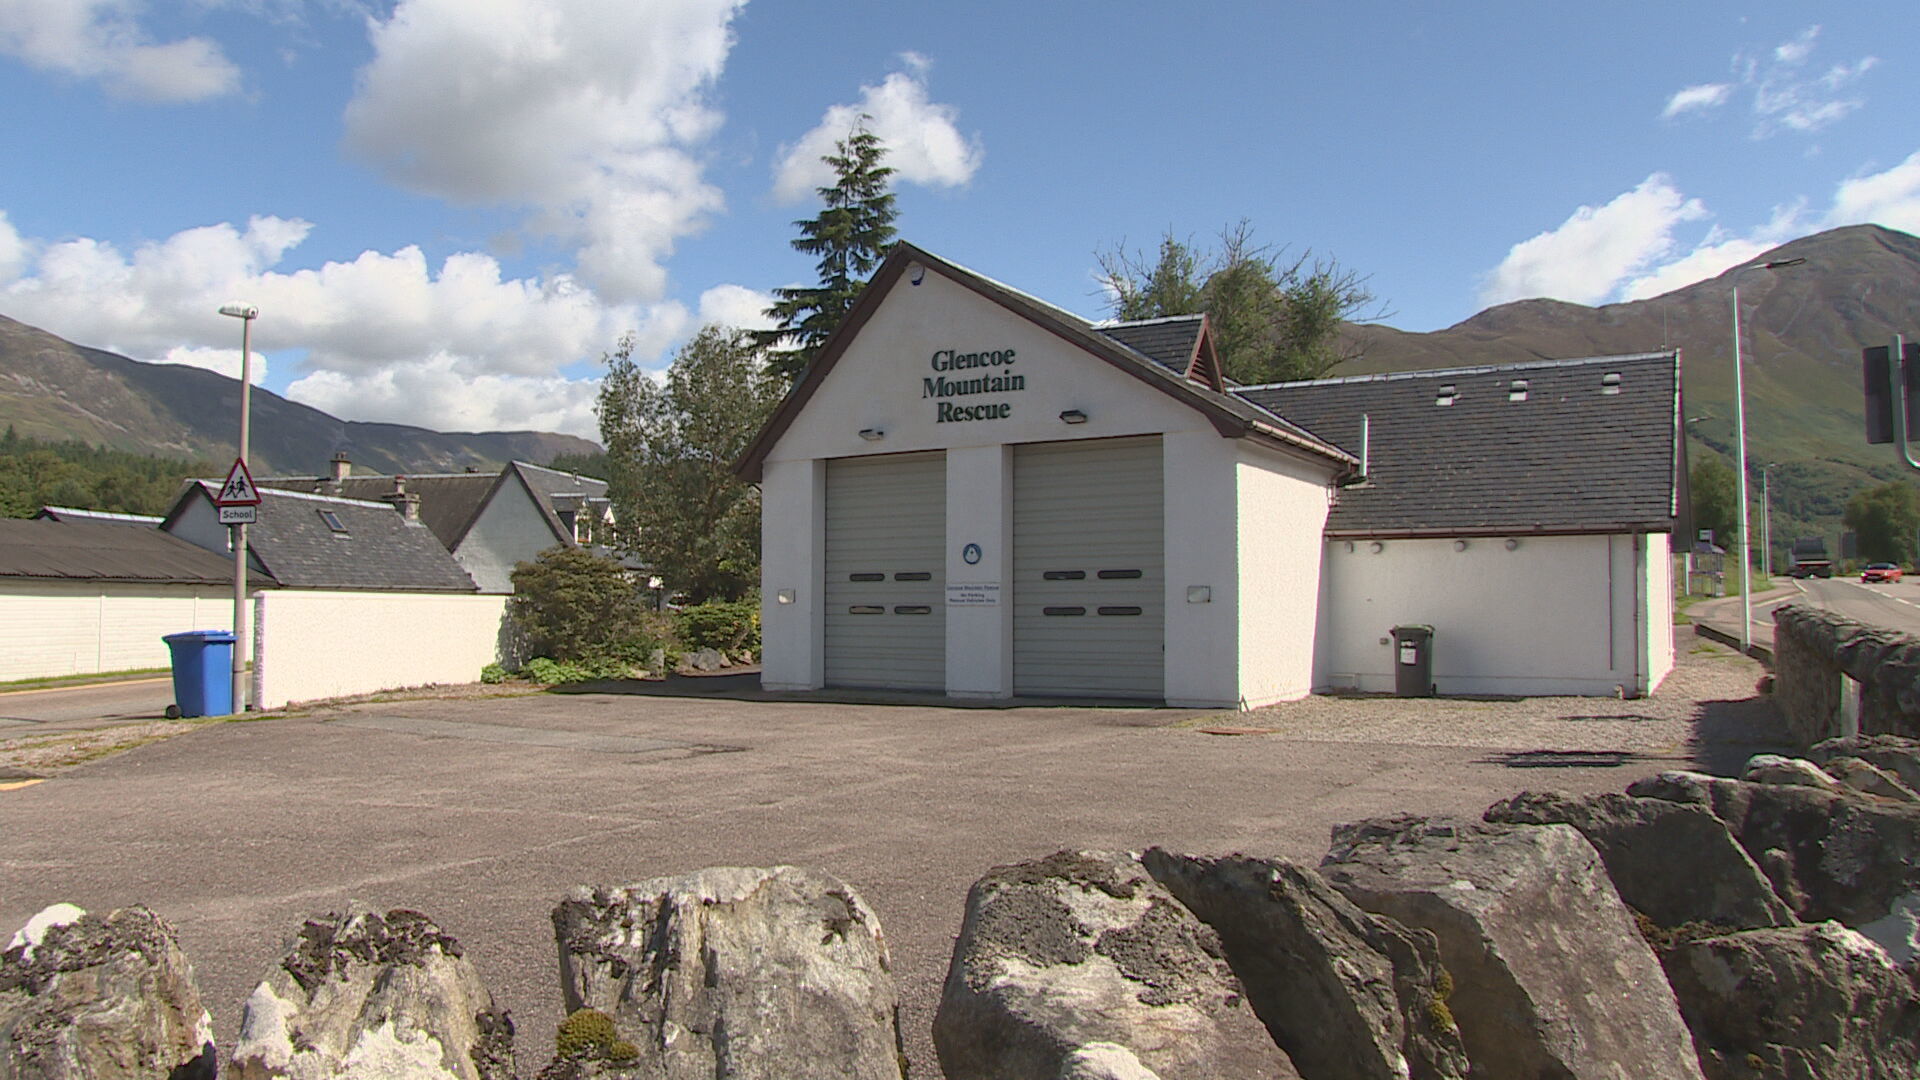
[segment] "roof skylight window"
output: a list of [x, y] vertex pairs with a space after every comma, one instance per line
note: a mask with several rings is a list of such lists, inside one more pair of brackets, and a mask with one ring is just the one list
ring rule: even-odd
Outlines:
[[1528, 399], [1529, 381], [1525, 379], [1514, 379], [1510, 385], [1508, 401], [1513, 402], [1523, 402]]
[[1451, 406], [1458, 396], [1455, 384], [1444, 384], [1439, 388], [1435, 402], [1436, 406]]
[[342, 522], [335, 512], [329, 510], [321, 509], [316, 511], [324, 523], [334, 534], [343, 536], [348, 534], [347, 526]]
[[1621, 392], [1622, 378], [1620, 373], [1614, 372], [1603, 375], [1601, 382], [1601, 394], [1606, 395], [1617, 395]]

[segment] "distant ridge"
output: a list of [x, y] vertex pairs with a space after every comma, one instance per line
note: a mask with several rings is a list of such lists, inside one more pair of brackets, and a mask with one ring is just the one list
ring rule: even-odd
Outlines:
[[[0, 314], [0, 430], [11, 424], [22, 437], [76, 440], [159, 456], [222, 461], [233, 457], [238, 423], [238, 380], [190, 366], [146, 363], [73, 343]], [[345, 421], [255, 386], [251, 396], [250, 456], [255, 471], [320, 473], [336, 450], [346, 450], [356, 467], [391, 473], [497, 468], [511, 459], [544, 463], [561, 454], [595, 451], [598, 445], [575, 436], [536, 431], [443, 433], [406, 425]]]
[[[1741, 280], [1748, 446], [1756, 544], [1760, 541], [1760, 465], [1772, 462], [1773, 546], [1781, 552], [1794, 535], [1822, 535], [1837, 544], [1845, 501], [1856, 490], [1890, 478], [1920, 479], [1895, 461], [1890, 448], [1866, 446], [1862, 418], [1860, 348], [1886, 344], [1894, 333], [1920, 337], [1920, 237], [1878, 226], [1862, 225], [1833, 229], [1784, 244], [1751, 261], [1806, 258], [1804, 266], [1748, 273]], [[1677, 346], [1682, 350], [1686, 409], [1694, 445], [1733, 456], [1731, 292], [1733, 270], [1648, 300], [1593, 307], [1547, 299], [1530, 299], [1494, 306], [1442, 331], [1410, 333], [1383, 326], [1358, 326], [1351, 331], [1367, 352], [1363, 360], [1335, 371], [1342, 375], [1642, 352]]]

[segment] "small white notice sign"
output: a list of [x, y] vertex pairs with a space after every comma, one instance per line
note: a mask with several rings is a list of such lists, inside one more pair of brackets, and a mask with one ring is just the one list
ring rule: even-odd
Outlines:
[[945, 601], [948, 606], [998, 606], [1001, 586], [997, 581], [990, 583], [948, 583], [945, 588]]
[[257, 522], [257, 507], [253, 505], [226, 505], [217, 507], [219, 523], [224, 525], [253, 524]]

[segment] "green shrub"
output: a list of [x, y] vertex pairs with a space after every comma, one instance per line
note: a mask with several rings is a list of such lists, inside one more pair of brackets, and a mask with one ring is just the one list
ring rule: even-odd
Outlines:
[[489, 663], [483, 667], [480, 677], [481, 682], [487, 684], [498, 684], [508, 681], [511, 677], [511, 673], [502, 665], [498, 663]]
[[714, 649], [730, 653], [746, 650], [760, 651], [760, 608], [757, 596], [736, 601], [711, 601], [681, 610], [675, 615], [679, 641], [687, 650]]
[[638, 585], [618, 563], [580, 548], [557, 547], [541, 553], [534, 561], [521, 563], [512, 574], [515, 592], [508, 605], [509, 620], [527, 655], [587, 665], [598, 670], [625, 669], [644, 663], [653, 649], [669, 644], [663, 620], [648, 610]]
[[574, 1058], [611, 1056], [610, 1052], [618, 1041], [614, 1021], [606, 1014], [596, 1010], [583, 1008], [572, 1013], [559, 1024], [556, 1036], [556, 1053], [560, 1058]]

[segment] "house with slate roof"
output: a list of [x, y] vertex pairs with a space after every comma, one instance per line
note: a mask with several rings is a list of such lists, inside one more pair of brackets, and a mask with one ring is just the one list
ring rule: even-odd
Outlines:
[[335, 454], [328, 476], [264, 476], [256, 479], [257, 487], [332, 496], [389, 505], [405, 513], [410, 509], [485, 593], [512, 593], [512, 568], [554, 546], [604, 545], [610, 538], [612, 518], [606, 481], [517, 461], [496, 472], [393, 475], [353, 475], [345, 453]]
[[[418, 517], [396, 511], [391, 504], [263, 488], [256, 522], [247, 529], [249, 564], [287, 589], [346, 590], [424, 593], [474, 593], [474, 582]], [[228, 554], [231, 530], [218, 522], [214, 501], [218, 481], [191, 481], [160, 525], [163, 531], [213, 553]]]
[[1396, 625], [1433, 625], [1435, 682], [1444, 694], [1649, 693], [1672, 667], [1671, 534], [1686, 536], [1687, 472], [1681, 422], [1679, 353], [1668, 352], [1342, 378], [1242, 388], [1236, 393], [1365, 458], [1365, 481], [1340, 487], [1326, 519], [1316, 686], [1385, 692], [1395, 681], [1393, 648], [1380, 643]]
[[[0, 519], [0, 680], [59, 676], [163, 667], [171, 661], [161, 635], [190, 629], [232, 629], [233, 571], [232, 561], [126, 516], [62, 510], [31, 520]], [[271, 578], [257, 571], [248, 583], [251, 590], [273, 585]]]
[[1206, 316], [1097, 324], [906, 243], [897, 245], [836, 332], [735, 468], [763, 491], [763, 684], [769, 688], [882, 687], [970, 697], [1057, 696], [1135, 699], [1201, 707], [1252, 707], [1321, 690], [1395, 688], [1394, 626], [1432, 625], [1433, 683], [1440, 693], [1648, 693], [1672, 665], [1669, 540], [1685, 497], [1677, 353], [1246, 388], [1223, 379]]

